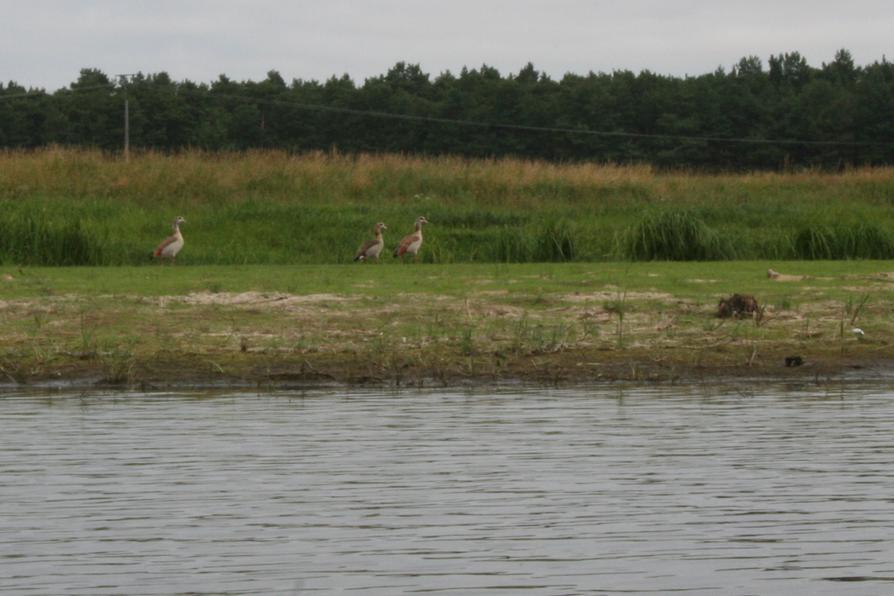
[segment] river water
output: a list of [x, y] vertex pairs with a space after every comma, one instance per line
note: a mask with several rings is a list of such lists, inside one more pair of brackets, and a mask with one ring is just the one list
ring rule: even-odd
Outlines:
[[0, 592], [14, 594], [538, 594], [894, 594], [894, 395], [888, 387], [841, 389], [768, 387], [753, 391], [697, 388], [361, 393], [301, 393], [0, 395]]

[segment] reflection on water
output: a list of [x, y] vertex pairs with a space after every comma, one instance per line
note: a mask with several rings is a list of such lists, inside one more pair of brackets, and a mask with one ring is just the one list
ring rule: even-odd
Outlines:
[[894, 594], [894, 394], [881, 389], [837, 393], [767, 390], [753, 394], [695, 389], [631, 390], [599, 389], [591, 391], [524, 391], [492, 395], [443, 393], [179, 396], [128, 394], [76, 397], [7, 396], [0, 398], [2, 448], [0, 455], [0, 591], [19, 594], [322, 593], [557, 594], [694, 592], [708, 594]]

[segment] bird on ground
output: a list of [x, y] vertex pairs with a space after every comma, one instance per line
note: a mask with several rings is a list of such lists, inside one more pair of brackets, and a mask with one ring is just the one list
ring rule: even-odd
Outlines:
[[852, 333], [856, 336], [858, 340], [862, 340], [861, 341], [865, 339], [865, 331], [860, 328], [855, 327], [851, 329], [851, 333]]
[[399, 257], [403, 258], [406, 254], [412, 255], [415, 261], [417, 257], [419, 248], [421, 247], [423, 239], [422, 232], [422, 225], [430, 222], [423, 216], [418, 216], [415, 221], [415, 231], [402, 239], [397, 247], [394, 251], [394, 257]]
[[373, 258], [377, 263], [380, 254], [384, 246], [384, 241], [382, 231], [388, 228], [384, 223], [380, 222], [374, 225], [374, 239], [365, 241], [358, 249], [353, 260], [356, 261], [365, 261]]
[[184, 239], [180, 230], [180, 224], [187, 222], [182, 216], [177, 216], [172, 225], [174, 233], [160, 243], [153, 253], [154, 257], [165, 259], [170, 259], [171, 263], [173, 264], [177, 255], [184, 245]]

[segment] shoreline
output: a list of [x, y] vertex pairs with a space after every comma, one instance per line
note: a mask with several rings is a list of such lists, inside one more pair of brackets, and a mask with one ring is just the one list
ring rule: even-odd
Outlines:
[[349, 369], [318, 368], [306, 361], [291, 366], [281, 363], [274, 369], [258, 370], [257, 366], [248, 367], [240, 374], [207, 374], [207, 370], [186, 369], [166, 370], [163, 374], [132, 371], [128, 378], [110, 379], [101, 366], [65, 367], [45, 370], [43, 374], [25, 379], [14, 379], [8, 375], [0, 384], [0, 396], [34, 390], [49, 391], [117, 390], [151, 392], [174, 390], [214, 390], [325, 391], [431, 389], [452, 390], [494, 388], [561, 388], [617, 386], [740, 385], [763, 386], [794, 383], [799, 385], [874, 384], [894, 381], [894, 359], [850, 357], [834, 361], [810, 361], [799, 367], [785, 367], [780, 359], [778, 365], [733, 365], [726, 363], [706, 363], [695, 365], [637, 360], [588, 363], [561, 354], [534, 363], [521, 361], [506, 364], [501, 372], [481, 368], [479, 373], [458, 371], [447, 373], [444, 369], [421, 365], [391, 371], [394, 376], [370, 376], [365, 368]]
[[[294, 267], [42, 268], [9, 271], [0, 284], [0, 389], [44, 386], [140, 388], [197, 387], [453, 387], [515, 385], [550, 386], [610, 383], [824, 382], [839, 379], [894, 379], [894, 276], [890, 262], [773, 262], [788, 277], [768, 278], [765, 262], [695, 263], [488, 265]], [[721, 318], [717, 301], [735, 292], [755, 296], [760, 312], [738, 318]]]

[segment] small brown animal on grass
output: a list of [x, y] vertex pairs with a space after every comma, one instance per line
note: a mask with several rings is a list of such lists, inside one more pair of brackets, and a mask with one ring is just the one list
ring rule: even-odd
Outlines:
[[757, 301], [753, 296], [735, 293], [728, 298], [721, 299], [718, 306], [718, 317], [723, 318], [733, 317], [738, 318], [744, 315], [753, 315], [760, 311]]

